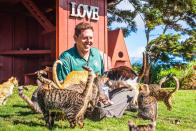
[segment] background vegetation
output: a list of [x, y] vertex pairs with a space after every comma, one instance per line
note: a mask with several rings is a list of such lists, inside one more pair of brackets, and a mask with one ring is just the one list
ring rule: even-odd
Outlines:
[[[180, 82], [180, 88], [183, 89], [196, 89], [196, 70], [194, 70], [194, 65], [196, 65], [196, 61], [193, 61], [187, 64], [173, 65], [174, 66], [169, 65], [159, 64], [152, 65], [150, 73], [150, 83], [154, 83], [158, 84], [161, 78], [162, 78], [170, 74], [172, 74], [178, 78]], [[139, 72], [141, 68], [142, 65], [138, 63], [136, 63], [132, 65], [134, 70], [137, 72]], [[163, 87], [171, 87], [175, 86], [175, 82], [173, 81], [169, 81], [165, 83]]]

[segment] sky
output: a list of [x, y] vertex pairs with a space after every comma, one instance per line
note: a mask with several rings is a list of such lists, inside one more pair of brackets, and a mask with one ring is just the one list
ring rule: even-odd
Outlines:
[[[142, 55], [142, 54], [145, 49], [146, 43], [146, 39], [144, 29], [144, 24], [140, 17], [138, 16], [135, 18], [137, 27], [137, 31], [136, 33], [132, 32], [131, 35], [125, 38], [124, 39], [128, 50], [129, 56], [130, 58], [135, 57], [140, 57], [141, 59]], [[118, 7], [120, 9], [131, 9], [131, 10], [133, 9], [132, 5], [128, 2], [126, 1], [128, 0], [125, 0], [119, 4]], [[117, 26], [119, 25], [115, 25], [113, 26]]]
[[128, 51], [130, 57], [142, 57], [142, 53], [145, 49], [146, 43], [146, 39], [144, 31], [144, 29], [140, 28], [139, 27], [136, 33], [132, 32], [134, 33], [131, 33], [131, 35], [125, 38], [125, 41]]

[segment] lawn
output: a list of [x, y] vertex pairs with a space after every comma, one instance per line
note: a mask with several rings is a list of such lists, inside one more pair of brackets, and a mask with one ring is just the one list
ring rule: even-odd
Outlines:
[[[158, 114], [157, 127], [156, 129], [159, 131], [167, 130], [168, 131], [195, 131], [196, 129], [196, 90], [180, 90], [173, 96], [173, 110], [169, 112], [161, 101], [159, 104]], [[41, 130], [43, 131], [48, 130], [45, 126], [45, 123], [41, 114], [34, 114], [23, 100], [19, 97], [17, 93], [19, 92], [15, 89], [13, 94], [4, 106], [0, 106], [0, 131], [18, 131], [16, 130], [25, 131], [31, 131]], [[128, 112], [128, 110], [122, 118], [105, 118], [100, 121], [93, 121], [85, 118], [85, 125], [83, 131], [121, 131], [128, 131], [127, 122], [130, 119], [138, 124], [145, 124], [150, 121], [145, 121], [141, 119], [136, 118], [137, 113], [133, 112]], [[78, 126], [74, 129], [70, 129], [67, 121], [56, 121], [55, 124], [54, 131], [59, 130], [79, 130]], [[24, 93], [30, 95], [36, 87], [30, 86], [30, 90]], [[180, 122], [179, 124], [175, 124], [175, 120], [179, 120]]]

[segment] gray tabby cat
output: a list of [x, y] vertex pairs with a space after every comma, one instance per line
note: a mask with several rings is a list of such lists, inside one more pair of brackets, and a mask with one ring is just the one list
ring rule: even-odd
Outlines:
[[157, 114], [158, 106], [156, 98], [152, 96], [150, 96], [150, 92], [149, 87], [147, 84], [143, 84], [139, 87], [138, 104], [138, 108], [139, 106], [138, 113], [138, 117], [142, 118], [146, 120], [151, 120], [152, 122], [153, 123], [148, 125], [151, 125], [155, 129], [157, 117]]
[[[65, 89], [60, 89], [52, 88], [46, 89], [42, 88], [38, 90], [37, 95], [38, 99], [38, 103], [43, 113], [46, 124], [49, 128], [52, 128], [54, 124], [54, 113], [57, 112], [62, 112], [67, 115], [66, 116], [67, 120], [69, 121], [71, 129], [72, 127], [73, 129], [76, 125], [77, 124], [82, 128], [84, 124], [83, 123], [84, 115], [86, 111], [88, 105], [92, 97], [93, 89], [93, 88], [98, 88], [96, 87], [98, 86], [93, 86], [94, 78], [96, 82], [95, 74], [88, 68], [84, 68], [89, 71], [88, 78], [85, 89], [84, 90], [82, 93], [77, 92], [77, 91]], [[97, 89], [97, 93], [99, 90]], [[96, 94], [99, 95], [99, 93]], [[93, 106], [95, 104], [94, 102]]]
[[[149, 84], [150, 95], [155, 97], [158, 101], [163, 101], [164, 103], [167, 107], [167, 109], [171, 111], [172, 109], [172, 102], [171, 100], [173, 95], [179, 88], [179, 81], [177, 77], [173, 76], [169, 76], [171, 75], [167, 76], [161, 79], [161, 80], [159, 84]], [[174, 88], [172, 91], [170, 91], [166, 90], [161, 88], [162, 84], [168, 80], [169, 78], [173, 78], [176, 84], [175, 90]]]

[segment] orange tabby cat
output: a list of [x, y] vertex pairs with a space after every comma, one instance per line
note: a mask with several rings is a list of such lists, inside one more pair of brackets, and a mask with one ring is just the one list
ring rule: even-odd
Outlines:
[[60, 81], [58, 79], [56, 71], [57, 67], [58, 64], [62, 64], [63, 63], [59, 60], [55, 61], [55, 62], [53, 66], [52, 73], [54, 83], [61, 89], [64, 89], [68, 87], [73, 84], [80, 84], [81, 82], [81, 81], [85, 83], [86, 83], [88, 76], [88, 71], [82, 70], [84, 71], [73, 71], [69, 73], [66, 77], [66, 79], [62, 82], [64, 83], [60, 83]]
[[13, 93], [13, 88], [17, 86], [18, 86], [18, 82], [16, 78], [14, 77], [12, 77], [8, 79], [9, 80], [1, 84], [0, 85], [0, 105], [5, 105], [8, 97], [12, 95]]

